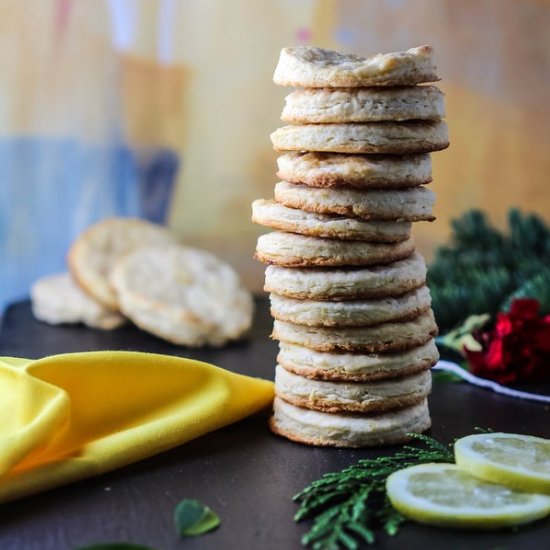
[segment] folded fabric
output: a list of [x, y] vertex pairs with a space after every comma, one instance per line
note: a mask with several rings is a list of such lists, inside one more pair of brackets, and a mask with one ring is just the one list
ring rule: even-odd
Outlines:
[[0, 357], [0, 502], [5, 502], [70, 482], [103, 473], [154, 455], [248, 416], [268, 406], [273, 401], [273, 382], [236, 374], [203, 362], [171, 356], [133, 352], [90, 352], [58, 355], [36, 360]]

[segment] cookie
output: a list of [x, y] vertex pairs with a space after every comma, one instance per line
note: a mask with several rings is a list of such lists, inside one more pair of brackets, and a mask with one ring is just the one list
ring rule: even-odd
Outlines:
[[377, 122], [338, 124], [307, 124], [286, 126], [278, 129], [270, 135], [274, 150], [280, 151], [308, 151], [346, 153], [365, 153], [398, 154], [425, 153], [442, 150], [449, 146], [447, 124], [442, 121], [408, 121], [406, 122]]
[[312, 327], [284, 321], [275, 320], [272, 338], [282, 341], [303, 346], [317, 351], [328, 352], [338, 351], [345, 352], [383, 353], [410, 349], [422, 345], [438, 334], [438, 329], [431, 309], [412, 320], [406, 321], [394, 321], [372, 326], [362, 327]]
[[253, 202], [252, 207], [252, 221], [264, 226], [283, 231], [318, 237], [353, 240], [359, 240], [371, 242], [397, 242], [405, 240], [410, 237], [411, 222], [379, 221], [365, 221], [334, 215], [319, 214], [287, 207], [273, 200], [266, 200], [260, 199]]
[[360, 188], [405, 188], [430, 183], [432, 179], [431, 157], [427, 154], [401, 156], [349, 155], [334, 153], [308, 152], [288, 152], [278, 157], [277, 162], [278, 168], [277, 175], [280, 179], [292, 183], [300, 183], [313, 187], [333, 187], [348, 186]]
[[274, 293], [270, 294], [271, 310], [272, 317], [281, 321], [286, 321], [301, 325], [316, 327], [357, 327], [374, 325], [397, 320], [410, 320], [425, 312], [431, 305], [430, 293], [428, 287], [423, 286], [401, 296], [364, 300], [334, 301], [325, 301], [303, 300], [282, 296]]
[[154, 245], [161, 246], [176, 242], [174, 237], [163, 227], [139, 219], [125, 218], [110, 218], [102, 221], [90, 227], [76, 238], [69, 251], [68, 262], [70, 271], [74, 279], [84, 291], [97, 301], [106, 307], [115, 310], [119, 308], [116, 294], [110, 283], [110, 274], [116, 262], [127, 253], [142, 245]]
[[439, 120], [445, 116], [444, 95], [436, 86], [415, 86], [409, 87], [375, 88], [339, 88], [303, 89], [294, 91], [285, 98], [285, 105], [281, 118], [285, 122], [296, 124], [321, 123], [344, 123], [386, 121], [428, 120]]
[[414, 253], [407, 258], [387, 265], [380, 265], [371, 267], [343, 269], [303, 268], [291, 268], [272, 265], [266, 267], [264, 291], [270, 292], [302, 300], [349, 300], [375, 298], [400, 295], [423, 285], [426, 279], [426, 263], [420, 254]]
[[410, 433], [420, 433], [428, 429], [431, 423], [426, 399], [413, 406], [379, 413], [363, 414], [338, 414], [315, 411], [298, 407], [276, 397], [274, 401], [274, 412], [269, 424], [272, 431], [295, 442], [318, 446], [349, 447], [353, 448], [389, 445], [405, 442], [411, 440]]
[[287, 371], [281, 366], [277, 364], [275, 378], [275, 391], [277, 396], [287, 402], [299, 407], [331, 413], [348, 412], [363, 412], [386, 411], [391, 409], [408, 407], [424, 401], [431, 391], [431, 374], [428, 370], [412, 375], [393, 379], [365, 382], [340, 382], [310, 379]]
[[68, 272], [44, 277], [35, 282], [32, 286], [30, 292], [33, 315], [39, 320], [51, 324], [69, 324], [82, 323], [90, 327], [105, 330], [111, 330], [119, 327], [126, 323], [125, 317], [101, 305], [86, 294], [74, 281]]
[[389, 86], [404, 85], [411, 85], [439, 80], [433, 57], [433, 47], [425, 45], [405, 51], [374, 55], [366, 58], [357, 55], [341, 53], [332, 50], [309, 46], [302, 46], [283, 48], [273, 76], [274, 83], [279, 85], [311, 88]]
[[243, 287], [237, 274], [232, 268], [211, 254], [204, 251], [173, 244], [160, 247], [152, 246], [139, 248], [128, 254], [117, 263], [112, 273], [112, 283], [117, 293], [121, 310], [139, 327], [174, 344], [192, 346], [212, 345], [217, 346], [238, 338], [248, 330], [252, 322], [253, 302], [250, 293]]
[[265, 263], [291, 267], [340, 266], [358, 266], [382, 264], [388, 264], [410, 256], [414, 251], [414, 242], [411, 238], [395, 244], [383, 243], [371, 243], [359, 241], [347, 241], [306, 236], [282, 232], [272, 232], [259, 237], [257, 244], [255, 257]]
[[290, 208], [300, 209], [305, 211], [326, 214], [335, 214], [360, 218], [369, 220], [416, 221], [431, 221], [435, 220], [432, 211], [435, 200], [435, 195], [431, 190], [421, 186], [412, 188], [387, 190], [371, 189], [336, 188], [330, 189], [311, 188], [307, 186], [285, 182], [280, 182], [276, 184], [274, 193], [276, 201]]
[[377, 354], [341, 353], [319, 352], [302, 346], [281, 341], [279, 345], [279, 353], [276, 361], [287, 370], [302, 376], [319, 380], [362, 382], [394, 378], [417, 373], [430, 368], [439, 360], [439, 354], [433, 338], [425, 344], [400, 352]]

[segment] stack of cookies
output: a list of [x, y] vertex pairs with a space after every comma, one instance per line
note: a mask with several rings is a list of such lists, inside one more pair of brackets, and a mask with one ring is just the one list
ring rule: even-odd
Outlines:
[[271, 313], [275, 319], [273, 337], [281, 342], [276, 371], [276, 397], [271, 427], [276, 433], [306, 444], [354, 447], [389, 444], [407, 440], [407, 433], [425, 431], [431, 424], [426, 400], [431, 388], [430, 368], [439, 359], [434, 340], [437, 331], [426, 281], [426, 266], [410, 235], [412, 222], [433, 220], [434, 193], [423, 185], [431, 182], [431, 152], [448, 147], [447, 126], [441, 119], [444, 115], [443, 94], [434, 86], [421, 84], [438, 80], [430, 46], [366, 58], [313, 47], [284, 48], [274, 75], [275, 84], [300, 88], [288, 95], [281, 119], [291, 125], [276, 130], [271, 137], [275, 149], [284, 153], [279, 157], [275, 200], [256, 200], [253, 205], [253, 221], [276, 230], [259, 238], [255, 257], [268, 264], [264, 289], [271, 293]]

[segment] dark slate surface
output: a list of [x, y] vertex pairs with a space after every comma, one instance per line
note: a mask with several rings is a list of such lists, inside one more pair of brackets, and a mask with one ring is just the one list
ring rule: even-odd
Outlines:
[[[367, 450], [355, 451], [314, 448], [298, 445], [272, 435], [266, 428], [265, 416], [256, 416], [142, 462], [105, 475], [0, 506], [0, 550], [64, 550], [95, 542], [124, 541], [144, 544], [160, 550], [258, 549], [267, 550], [300, 548], [300, 537], [308, 524], [295, 524], [292, 519], [296, 507], [290, 497], [325, 472], [341, 469], [362, 457], [374, 457], [389, 450]], [[272, 378], [277, 345], [269, 339], [270, 323], [267, 302], [260, 301], [252, 334], [247, 341], [221, 349], [189, 350], [167, 344], [132, 327], [106, 333], [79, 327], [51, 327], [33, 320], [28, 302], [17, 303], [7, 310], [0, 338], [0, 354], [35, 358], [54, 353], [102, 349], [129, 349], [180, 355], [204, 360], [243, 374]], [[476, 426], [505, 431], [550, 437], [549, 408], [540, 404], [507, 398], [464, 384], [435, 384], [430, 404], [433, 421], [432, 435], [445, 442], [473, 432]], [[505, 531], [484, 533], [438, 529], [407, 523], [395, 538], [379, 537], [376, 548], [399, 549], [419, 548], [464, 550], [547, 549], [550, 538], [550, 520], [546, 519], [517, 532]], [[175, 505], [181, 498], [198, 498], [221, 515], [222, 525], [217, 531], [196, 539], [179, 540], [173, 527], [172, 514]]]

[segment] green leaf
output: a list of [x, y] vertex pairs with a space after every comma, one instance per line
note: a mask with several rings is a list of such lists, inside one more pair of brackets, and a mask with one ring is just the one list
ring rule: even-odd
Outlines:
[[174, 519], [177, 531], [181, 537], [199, 536], [215, 529], [219, 526], [220, 520], [217, 514], [198, 500], [184, 499], [176, 507], [174, 513]]
[[214, 512], [211, 509], [207, 508], [207, 511], [201, 519], [199, 523], [187, 529], [186, 534], [188, 536], [199, 536], [203, 534], [207, 533], [215, 529], [219, 526], [221, 522], [219, 516]]
[[475, 315], [470, 315], [464, 322], [454, 329], [442, 336], [437, 338], [436, 342], [456, 351], [463, 356], [463, 351], [464, 347], [474, 351], [481, 347], [479, 343], [473, 338], [472, 333], [486, 325], [491, 317], [489, 313]]
[[112, 542], [110, 543], [100, 543], [77, 547], [73, 550], [155, 550], [150, 547], [137, 544], [121, 542]]
[[432, 381], [435, 383], [459, 383], [464, 382], [462, 378], [455, 374], [447, 371], [443, 371], [433, 370], [432, 373]]

